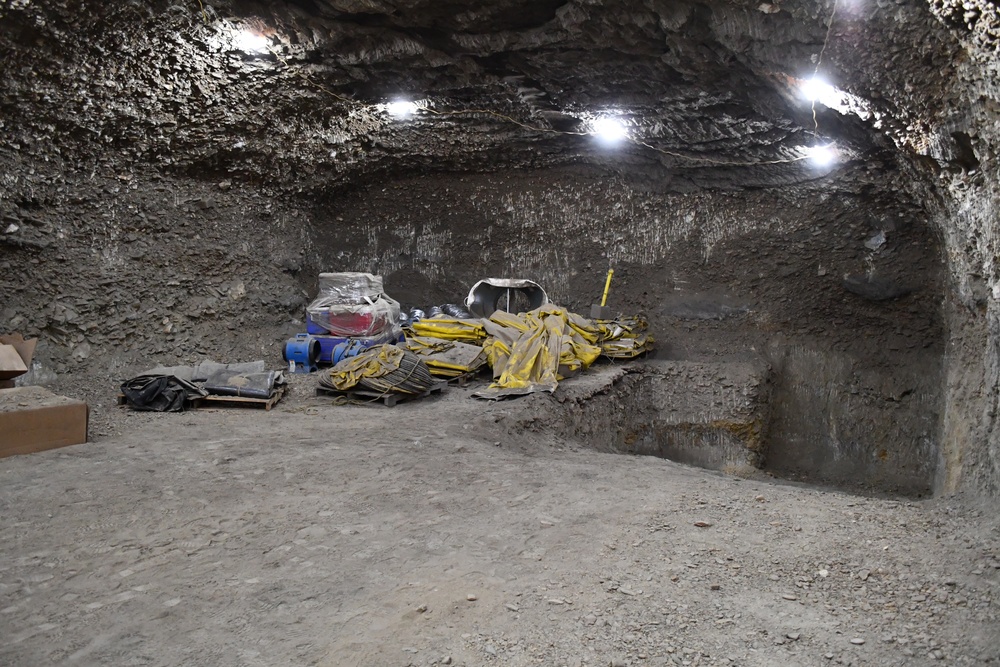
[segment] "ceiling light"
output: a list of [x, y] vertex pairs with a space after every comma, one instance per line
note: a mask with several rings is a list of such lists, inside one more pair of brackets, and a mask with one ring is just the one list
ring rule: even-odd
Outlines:
[[819, 145], [806, 148], [805, 151], [806, 156], [816, 167], [828, 167], [834, 163], [838, 158], [838, 152], [833, 144], [830, 144], [825, 146]]
[[417, 104], [411, 101], [397, 100], [383, 105], [386, 112], [391, 116], [398, 119], [405, 119], [410, 117], [417, 112], [418, 108]]
[[249, 30], [242, 30], [236, 34], [234, 41], [236, 48], [245, 52], [260, 54], [269, 51], [269, 40], [264, 36]]
[[839, 97], [838, 91], [830, 84], [818, 76], [814, 76], [800, 81], [800, 91], [803, 97], [812, 102]]
[[619, 142], [628, 137], [628, 132], [626, 126], [621, 120], [611, 117], [597, 118], [593, 123], [593, 133], [602, 143], [613, 144]]

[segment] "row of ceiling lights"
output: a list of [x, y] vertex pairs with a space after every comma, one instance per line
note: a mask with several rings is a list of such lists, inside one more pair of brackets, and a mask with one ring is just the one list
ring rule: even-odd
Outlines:
[[[596, 117], [590, 121], [590, 131], [576, 134], [585, 134], [593, 136], [604, 145], [612, 146], [632, 138], [626, 125], [621, 119], [612, 115]], [[838, 95], [839, 91], [817, 76], [799, 81], [800, 91], [803, 97], [814, 104]], [[271, 50], [270, 40], [266, 37], [250, 30], [239, 30], [234, 37], [234, 46], [241, 51], [252, 54], [264, 54]], [[806, 159], [816, 166], [821, 168], [828, 167], [838, 160], [839, 154], [834, 143], [801, 148], [802, 155], [799, 159]], [[411, 118], [423, 108], [415, 102], [403, 99], [398, 99], [379, 106], [391, 117], [400, 120]]]
[[[613, 146], [631, 138], [626, 123], [616, 116], [602, 116], [590, 121], [590, 132], [585, 133], [595, 137], [598, 141], [607, 146]], [[818, 167], [829, 167], [840, 157], [833, 143], [801, 148], [805, 158]], [[421, 110], [420, 105], [412, 101], [399, 99], [380, 106], [388, 115], [398, 120], [405, 120], [411, 118]], [[832, 86], [815, 78], [811, 78], [801, 82], [801, 93], [811, 102], [815, 102], [824, 94], [833, 90]]]

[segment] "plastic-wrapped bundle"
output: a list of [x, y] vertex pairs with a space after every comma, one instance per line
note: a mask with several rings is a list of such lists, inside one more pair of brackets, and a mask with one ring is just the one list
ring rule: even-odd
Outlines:
[[367, 273], [357, 272], [343, 272], [339, 273], [319, 273], [319, 297], [327, 297], [334, 298], [336, 303], [362, 303], [367, 299], [376, 299], [384, 293], [384, 289], [382, 277]]
[[391, 330], [399, 322], [399, 303], [392, 299], [384, 296], [369, 303], [357, 304], [344, 304], [330, 303], [328, 298], [319, 298], [307, 307], [308, 322], [333, 336], [348, 337], [374, 337]]
[[455, 318], [462, 319], [469, 319], [474, 316], [466, 309], [456, 304], [449, 303], [441, 306], [441, 308], [445, 315]]
[[420, 358], [413, 353], [391, 345], [384, 345], [368, 349], [354, 357], [345, 359], [332, 368], [320, 375], [319, 382], [323, 387], [340, 391], [347, 391], [358, 387], [368, 390], [382, 393], [419, 394], [433, 387], [437, 381], [432, 377], [428, 368]]
[[390, 330], [398, 324], [400, 311], [399, 303], [382, 293], [382, 277], [364, 273], [322, 273], [320, 277], [320, 294], [307, 308], [308, 323], [334, 336], [351, 337], [373, 337]]

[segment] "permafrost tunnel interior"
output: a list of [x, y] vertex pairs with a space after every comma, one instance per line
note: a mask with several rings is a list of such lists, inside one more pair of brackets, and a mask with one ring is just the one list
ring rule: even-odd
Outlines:
[[91, 439], [112, 439], [127, 430], [113, 396], [128, 375], [149, 365], [261, 359], [280, 365], [280, 344], [299, 330], [322, 271], [366, 271], [384, 276], [387, 292], [407, 307], [460, 301], [477, 280], [490, 276], [529, 278], [544, 286], [552, 302], [584, 315], [600, 296], [608, 268], [615, 269], [610, 301], [618, 311], [646, 317], [657, 349], [597, 391], [502, 402], [496, 427], [524, 434], [538, 425], [606, 451], [652, 454], [741, 476], [748, 465], [779, 477], [899, 498], [1000, 495], [1000, 163], [1000, 10], [989, 0], [640, 0], [336, 0], [132, 2], [6, 0], [0, 4], [0, 330], [39, 338], [33, 366], [18, 384], [40, 384], [91, 403]]

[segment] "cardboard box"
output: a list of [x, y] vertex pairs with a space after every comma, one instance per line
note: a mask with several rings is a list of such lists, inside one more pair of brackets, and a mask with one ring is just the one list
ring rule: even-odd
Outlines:
[[40, 387], [19, 387], [11, 389], [0, 389], [0, 458], [20, 454], [27, 454], [86, 442], [89, 411], [86, 403], [54, 394]]
[[38, 339], [25, 340], [21, 334], [18, 334], [0, 336], [0, 389], [14, 386], [13, 379], [27, 372], [30, 366]]
[[0, 380], [6, 380], [11, 379], [27, 372], [27, 366], [15, 347], [11, 345], [0, 344]]

